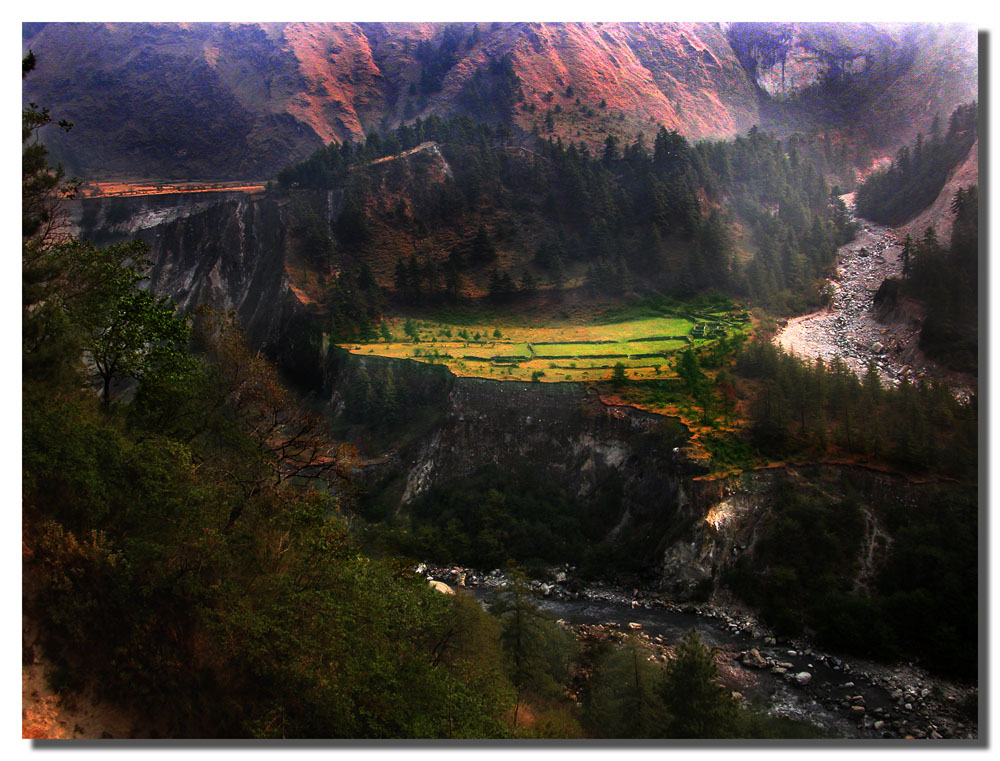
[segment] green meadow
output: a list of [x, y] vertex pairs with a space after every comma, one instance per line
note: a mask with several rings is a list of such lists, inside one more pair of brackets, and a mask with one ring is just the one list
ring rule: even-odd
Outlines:
[[732, 310], [644, 317], [603, 322], [532, 325], [500, 317], [493, 323], [453, 322], [434, 319], [395, 318], [386, 321], [381, 338], [373, 342], [345, 344], [341, 347], [355, 353], [398, 358], [445, 365], [457, 375], [507, 380], [553, 382], [610, 380], [615, 364], [625, 365], [627, 377], [634, 379], [665, 378], [674, 376], [671, 367], [674, 354], [688, 347], [698, 348], [736, 332], [749, 330], [749, 320], [744, 311]]

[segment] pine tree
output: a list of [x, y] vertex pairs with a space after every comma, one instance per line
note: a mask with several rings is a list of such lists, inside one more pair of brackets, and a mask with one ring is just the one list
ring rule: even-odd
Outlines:
[[659, 675], [657, 666], [650, 662], [648, 652], [634, 636], [630, 636], [623, 645], [599, 658], [595, 672], [589, 681], [584, 704], [584, 719], [593, 736], [631, 739], [661, 737], [669, 719], [656, 688]]
[[487, 264], [496, 260], [497, 256], [497, 252], [487, 229], [484, 224], [480, 224], [474, 237], [471, 243], [471, 253], [473, 260], [479, 263]]
[[667, 736], [673, 738], [725, 738], [737, 736], [738, 706], [723, 686], [718, 683], [718, 673], [712, 652], [702, 642], [696, 630], [692, 628], [677, 646], [674, 658], [667, 664], [659, 689], [660, 696], [670, 717], [667, 727]]
[[525, 271], [522, 276], [520, 287], [521, 293], [525, 295], [533, 295], [537, 288], [537, 283], [535, 277], [530, 272]]
[[626, 374], [625, 365], [621, 362], [617, 362], [614, 366], [611, 379], [612, 384], [616, 386], [620, 386], [627, 382], [628, 379]]
[[574, 645], [570, 637], [532, 604], [523, 574], [513, 571], [513, 583], [505, 589], [489, 610], [501, 620], [501, 641], [507, 660], [509, 677], [516, 690], [513, 722], [516, 728], [520, 720], [520, 712], [526, 698], [533, 697], [542, 701], [552, 701], [562, 695], [561, 683], [568, 675], [568, 668], [572, 658]]

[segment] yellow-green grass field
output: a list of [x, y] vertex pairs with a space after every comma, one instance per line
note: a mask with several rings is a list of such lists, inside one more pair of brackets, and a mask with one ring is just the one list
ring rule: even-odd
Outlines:
[[719, 336], [747, 330], [750, 324], [735, 313], [712, 313], [697, 317], [670, 315], [619, 321], [609, 323], [528, 325], [499, 321], [495, 324], [453, 324], [427, 319], [390, 318], [386, 323], [390, 338], [366, 343], [345, 344], [341, 347], [356, 354], [412, 359], [420, 362], [444, 364], [456, 375], [506, 380], [553, 382], [609, 380], [616, 364], [622, 362], [630, 379], [670, 378], [675, 353], [687, 347], [700, 347], [714, 342]]

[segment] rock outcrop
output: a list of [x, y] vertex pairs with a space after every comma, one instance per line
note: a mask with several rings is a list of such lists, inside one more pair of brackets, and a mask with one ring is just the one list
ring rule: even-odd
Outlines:
[[[659, 576], [661, 589], [673, 599], [692, 598], [706, 593], [704, 585], [714, 587], [722, 575], [744, 557], [752, 558], [755, 545], [780, 509], [782, 488], [790, 483], [797, 492], [815, 494], [824, 498], [850, 498], [856, 500], [863, 514], [870, 516], [895, 508], [906, 510], [923, 500], [934, 499], [934, 482], [918, 483], [901, 476], [860, 466], [831, 464], [767, 467], [716, 480], [693, 479], [682, 482], [682, 497], [675, 518], [678, 526], [685, 526], [687, 533], [665, 544]], [[876, 522], [867, 527], [858, 550], [862, 562], [858, 564], [856, 583], [864, 584], [870, 569], [882, 561], [891, 541]]]
[[977, 98], [978, 43], [974, 28], [958, 24], [853, 23], [753, 23], [728, 24], [726, 37], [763, 96], [761, 110], [763, 127], [781, 132], [796, 128], [850, 133], [859, 128], [873, 143], [891, 146], [911, 141], [920, 130], [925, 132], [936, 114], [945, 120], [956, 107]]
[[192, 194], [174, 194], [77, 201], [69, 208], [74, 219], [91, 219], [80, 233], [101, 243], [117, 239], [140, 239], [147, 244], [152, 265], [146, 285], [159, 294], [170, 297], [184, 313], [204, 304], [223, 312], [234, 310], [252, 346], [264, 350], [288, 376], [307, 387], [320, 384], [320, 336], [316, 318], [320, 307], [297, 285], [294, 249], [289, 236], [289, 202], [271, 197], [220, 192]]
[[467, 476], [490, 464], [514, 472], [527, 467], [574, 498], [587, 500], [614, 482], [619, 512], [609, 538], [636, 549], [654, 569], [664, 538], [678, 529], [677, 512], [683, 501], [684, 479], [697, 472], [674, 452], [686, 441], [687, 431], [674, 420], [630, 407], [606, 405], [583, 385], [574, 383], [546, 384], [497, 381], [453, 376], [446, 368], [404, 360], [358, 355], [336, 350], [327, 365], [330, 414], [337, 424], [348, 418], [351, 392], [363, 375], [391, 374], [393, 388], [417, 412], [411, 416], [415, 422], [380, 448], [380, 437], [349, 429], [363, 456], [356, 478], [367, 487], [393, 496], [390, 509], [401, 510], [432, 486]]

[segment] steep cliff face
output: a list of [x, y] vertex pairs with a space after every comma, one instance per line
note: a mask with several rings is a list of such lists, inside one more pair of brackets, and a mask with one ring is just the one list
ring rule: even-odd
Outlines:
[[878, 515], [899, 507], [904, 509], [925, 497], [928, 487], [891, 474], [854, 466], [813, 465], [764, 469], [717, 480], [692, 480], [687, 483], [678, 513], [678, 521], [690, 529], [680, 540], [664, 545], [659, 575], [663, 589], [679, 599], [691, 595], [700, 584], [717, 584], [721, 576], [743, 558], [750, 560], [760, 537], [774, 521], [781, 504], [783, 490], [790, 484], [801, 493], [813, 493], [838, 500], [849, 494], [857, 503], [864, 517], [865, 527], [858, 551], [859, 562], [854, 571], [854, 584], [866, 585], [873, 571], [884, 558], [891, 544]]
[[[603, 141], [603, 133], [618, 134], [631, 140], [637, 131], [649, 135], [661, 124], [691, 138], [726, 137], [744, 131], [758, 121], [757, 101], [751, 85], [716, 24], [628, 24], [523, 24], [510, 51], [526, 98], [516, 121], [528, 131], [542, 121], [537, 115], [552, 110], [556, 134], [570, 140]], [[524, 106], [537, 109], [532, 115]]]
[[89, 178], [238, 178], [267, 176], [291, 156], [300, 156], [323, 144], [319, 136], [284, 107], [289, 92], [300, 92], [307, 87], [298, 71], [294, 56], [258, 25], [159, 24], [48, 24], [25, 26], [25, 50], [31, 49], [42, 63], [26, 83], [25, 96], [45, 105], [75, 125], [72, 133], [46, 136], [51, 150], [78, 176]]
[[401, 510], [431, 487], [467, 476], [490, 464], [512, 472], [530, 467], [547, 482], [555, 485], [577, 500], [588, 500], [613, 480], [620, 494], [620, 511], [611, 538], [642, 548], [652, 562], [663, 535], [674, 530], [683, 477], [693, 472], [674, 452], [686, 441], [687, 431], [674, 420], [628, 407], [607, 406], [583, 385], [504, 382], [453, 376], [447, 369], [413, 362], [337, 352], [328, 364], [329, 409], [336, 424], [348, 418], [353, 389], [375, 375], [390, 375], [393, 388], [415, 412], [397, 435], [381, 438], [351, 431], [362, 452], [361, 482], [388, 495], [390, 510]]
[[[338, 241], [333, 261], [310, 259], [301, 229], [304, 218], [316, 218], [335, 241], [335, 223], [346, 201], [343, 187], [324, 192], [296, 191], [286, 194], [230, 192], [226, 191], [89, 198], [70, 202], [70, 212], [79, 233], [100, 242], [137, 237], [147, 243], [152, 261], [149, 287], [172, 298], [184, 312], [204, 303], [221, 310], [235, 310], [251, 341], [276, 357], [299, 352], [300, 333], [309, 333], [310, 361], [315, 367], [320, 333], [318, 317], [324, 316], [325, 285], [341, 270], [358, 267], [359, 253]], [[471, 237], [482, 220], [492, 222], [493, 214], [459, 219], [417, 233], [408, 215], [402, 222], [396, 211], [401, 206], [417, 215], [453, 173], [439, 145], [429, 142], [398, 156], [378, 159], [365, 169], [372, 219], [368, 229], [373, 254], [365, 258], [382, 287], [391, 287], [398, 257], [430, 251], [443, 258], [456, 243]]]
[[890, 69], [907, 65], [901, 60], [903, 46], [890, 25], [851, 23], [736, 23], [728, 29], [729, 40], [757, 85], [770, 96], [779, 100], [791, 98], [811, 88], [824, 86], [830, 89], [866, 74], [873, 78]]
[[182, 194], [86, 200], [71, 210], [81, 223], [83, 236], [102, 241], [128, 237], [146, 242], [152, 263], [147, 287], [174, 300], [180, 310], [187, 313], [203, 303], [223, 312], [234, 310], [251, 344], [265, 351], [288, 374], [307, 385], [319, 384], [320, 306], [296, 285], [294, 248], [289, 235], [289, 202], [264, 196], [252, 197], [239, 193]]
[[888, 128], [895, 132], [897, 143], [910, 142], [919, 131], [926, 133], [934, 116], [939, 115], [944, 122], [956, 107], [978, 98], [978, 38], [975, 28], [958, 24], [930, 24], [926, 25], [892, 25], [908, 58], [912, 60], [873, 100], [867, 115], [885, 121]]
[[[433, 114], [464, 113], [517, 125], [529, 132], [554, 111], [554, 135], [599, 144], [608, 131], [631, 139], [637, 131], [652, 134], [660, 122], [693, 138], [731, 135], [757, 122], [757, 102], [750, 82], [716, 24], [411, 24], [291, 23], [285, 24], [25, 24], [24, 45], [39, 57], [39, 68], [26, 84], [26, 95], [76, 124], [73, 136], [53, 136], [51, 148], [78, 173], [86, 177], [171, 178], [266, 177], [320, 145], [334, 141], [363, 139], [367, 132]], [[504, 58], [510, 63], [513, 91], [498, 92], [496, 68]]]
[[[614, 483], [620, 494], [613, 528], [606, 537], [616, 546], [629, 548], [646, 581], [674, 599], [702, 599], [713, 592], [724, 596], [726, 572], [738, 567], [766, 574], [767, 563], [756, 550], [765, 536], [774, 541], [773, 526], [784, 519], [790, 493], [833, 507], [830, 519], [846, 535], [845, 566], [838, 569], [856, 590], [872, 585], [894, 544], [886, 520], [935, 504], [941, 484], [916, 482], [897, 475], [853, 465], [822, 464], [778, 467], [711, 479], [681, 454], [688, 432], [673, 419], [628, 407], [605, 405], [582, 384], [529, 384], [454, 377], [445, 367], [337, 352], [328, 363], [327, 390], [330, 414], [336, 424], [346, 421], [355, 389], [377, 375], [390, 376], [392, 389], [417, 410], [397, 434], [369, 436], [364, 426], [345, 427], [362, 453], [356, 481], [379, 499], [386, 512], [403, 511], [430, 488], [469, 476], [488, 464], [515, 473], [529, 465], [544, 480], [583, 502]], [[823, 530], [803, 533], [801, 546], [783, 551], [806, 554], [827, 552]]]
[[727, 26], [727, 39], [761, 94], [761, 122], [769, 129], [831, 130], [864, 136], [876, 146], [892, 146], [911, 140], [919, 130], [925, 131], [936, 113], [945, 118], [957, 106], [977, 98], [978, 78], [977, 36], [973, 27], [954, 24], [847, 23], [738, 23]]

